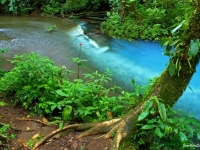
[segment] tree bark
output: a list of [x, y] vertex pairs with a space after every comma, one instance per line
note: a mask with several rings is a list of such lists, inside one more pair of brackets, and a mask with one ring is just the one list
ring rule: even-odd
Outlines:
[[[190, 60], [190, 66], [189, 64], [186, 56], [188, 56], [188, 52], [190, 47], [190, 41], [193, 40], [200, 39], [200, 26], [199, 28], [200, 20], [200, 0], [196, 0], [196, 6], [195, 10], [191, 16], [188, 25], [188, 27], [183, 34], [181, 38], [183, 43], [183, 44], [181, 48], [182, 49], [177, 52], [181, 52], [180, 58], [179, 58], [182, 69], [180, 70], [179, 75], [170, 76], [169, 71], [169, 65], [157, 80], [148, 94], [143, 100], [141, 103], [140, 103], [134, 108], [124, 117], [125, 119], [126, 124], [128, 132], [126, 135], [125, 139], [122, 143], [123, 147], [122, 149], [129, 149], [129, 145], [127, 144], [130, 140], [128, 135], [133, 134], [137, 129], [136, 124], [138, 123], [137, 119], [143, 108], [144, 102], [148, 101], [152, 96], [156, 96], [158, 98], [162, 99], [164, 104], [172, 107], [183, 93], [184, 92], [192, 77], [196, 70], [196, 68], [200, 59], [200, 55], [199, 53], [194, 57]], [[171, 61], [175, 61], [178, 57], [173, 57], [169, 60]], [[129, 118], [129, 120], [127, 119], [125, 118]]]
[[[196, 70], [196, 68], [198, 64], [200, 56], [199, 53], [194, 57], [190, 60], [190, 62], [191, 66], [190, 66], [186, 57], [190, 47], [190, 41], [193, 40], [200, 39], [200, 26], [199, 28], [200, 20], [200, 0], [198, 0], [196, 6], [196, 8], [191, 17], [188, 24], [188, 28], [185, 31], [182, 36], [183, 41], [182, 42], [184, 43], [181, 48], [180, 62], [182, 68], [180, 72], [179, 71], [179, 76], [175, 75], [176, 76], [171, 76], [169, 73], [169, 65], [166, 69], [161, 75], [160, 79], [156, 82], [150, 93], [147, 95], [152, 96], [156, 96], [164, 101], [164, 103], [173, 106], [181, 95], [182, 95]], [[173, 58], [169, 61], [176, 61], [174, 60], [178, 58]]]

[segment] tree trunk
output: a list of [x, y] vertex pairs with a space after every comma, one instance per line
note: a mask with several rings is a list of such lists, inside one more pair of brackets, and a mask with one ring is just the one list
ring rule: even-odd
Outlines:
[[[173, 106], [174, 104], [183, 93], [192, 77], [196, 70], [196, 66], [198, 65], [199, 59], [199, 53], [194, 57], [190, 60], [190, 62], [191, 66], [190, 66], [186, 57], [184, 56], [188, 56], [188, 51], [190, 47], [190, 41], [193, 40], [200, 39], [200, 26], [199, 28], [200, 20], [200, 0], [197, 0], [198, 4], [196, 4], [196, 9], [192, 15], [190, 19], [189, 24], [187, 29], [183, 34], [182, 38], [184, 43], [182, 47], [180, 48], [182, 49], [180, 57], [180, 63], [182, 68], [179, 73], [179, 76], [175, 75], [176, 76], [171, 76], [169, 73], [169, 65], [166, 69], [162, 74], [159, 80], [157, 81], [149, 94], [149, 96], [154, 96], [154, 95], [163, 100], [164, 100], [164, 103]], [[173, 57], [170, 61], [175, 61], [176, 58]]]
[[[151, 90], [148, 94], [143, 100], [144, 101], [140, 103], [127, 114], [124, 118], [124, 122], [126, 122], [127, 131], [125, 140], [123, 140], [122, 144], [123, 148], [121, 149], [125, 149], [129, 150], [129, 147], [131, 147], [130, 150], [133, 147], [126, 143], [131, 143], [128, 135], [132, 134], [136, 131], [137, 127], [136, 128], [137, 119], [142, 110], [144, 103], [150, 99], [150, 97], [155, 96], [163, 100], [163, 103], [172, 107], [183, 93], [185, 90], [192, 77], [196, 70], [196, 67], [198, 64], [200, 56], [199, 51], [197, 55], [190, 60], [190, 66], [187, 59], [187, 57], [182, 57], [184, 56], [188, 56], [188, 51], [190, 47], [190, 41], [193, 40], [200, 39], [200, 26], [199, 28], [200, 22], [200, 0], [196, 0], [196, 9], [190, 18], [187, 30], [183, 33], [182, 37], [183, 41], [182, 42], [184, 43], [181, 48], [181, 53], [180, 58], [179, 58], [182, 70], [181, 68], [179, 75], [170, 76], [169, 71], [169, 65], [166, 69], [156, 81], [153, 86]], [[177, 58], [178, 57], [173, 57], [169, 60], [174, 62]], [[112, 150], [116, 150], [113, 147]], [[180, 53], [180, 48], [179, 51]]]

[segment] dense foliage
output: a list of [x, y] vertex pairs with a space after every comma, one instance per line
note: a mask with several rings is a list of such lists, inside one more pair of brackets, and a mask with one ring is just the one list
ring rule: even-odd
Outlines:
[[46, 57], [40, 57], [32, 52], [31, 54], [27, 54], [18, 56], [16, 55], [14, 60], [12, 62], [15, 67], [8, 73], [3, 76], [0, 81], [0, 93], [10, 97], [14, 105], [20, 104], [35, 113], [39, 113], [41, 115], [46, 115], [51, 116], [56, 114], [57, 115], [62, 112], [64, 108], [73, 110], [69, 113], [68, 120], [82, 121], [86, 122], [98, 120], [105, 120], [109, 118], [116, 117], [120, 116], [127, 112], [130, 106], [134, 105], [137, 101], [138, 93], [134, 93], [123, 92], [117, 96], [114, 96], [114, 92], [120, 88], [115, 86], [106, 89], [105, 84], [111, 80], [109, 71], [103, 74], [96, 72], [89, 74], [85, 74], [85, 80], [79, 78], [69, 82], [68, 78], [67, 78], [72, 71], [66, 70], [66, 67], [61, 67], [55, 66], [53, 62]]
[[89, 11], [104, 10], [108, 8], [108, 0], [69, 0], [65, 1], [61, 0], [47, 0], [43, 1], [35, 0], [37, 1], [29, 0], [20, 0], [22, 1], [16, 0], [0, 0], [0, 13], [9, 14], [20, 15], [32, 13], [34, 12], [39, 13], [44, 13], [53, 15], [55, 14], [59, 14], [70, 13], [70, 14], [74, 12]]
[[186, 0], [182, 1], [176, 0], [168, 0], [160, 1], [154, 0], [150, 1], [138, 0], [71, 0], [65, 1], [61, 0], [57, 1], [53, 0], [38, 1], [26, 0], [21, 1], [15, 0], [0, 0], [0, 11], [1, 13], [18, 15], [22, 14], [37, 13], [43, 13], [52, 15], [59, 14], [65, 15], [66, 14], [70, 14], [82, 12], [95, 11], [103, 11], [111, 9], [107, 14], [108, 17], [106, 21], [102, 23], [101, 28], [102, 32], [110, 36], [118, 38], [122, 38], [131, 40], [136, 39], [154, 40], [159, 41], [162, 37], [171, 36], [171, 31], [184, 20], [187, 20], [188, 16], [191, 11], [193, 6], [192, 1]]
[[[200, 133], [199, 129], [200, 127], [200, 123], [192, 116], [188, 116], [182, 115], [182, 113], [174, 110], [169, 107], [166, 108], [165, 104], [163, 104], [161, 100], [156, 97], [151, 97], [151, 99], [145, 103], [145, 107], [143, 109], [142, 113], [138, 116], [138, 121], [141, 123], [136, 125], [140, 128], [139, 129], [132, 137], [134, 141], [137, 140], [140, 148], [138, 149], [144, 149], [144, 147], [148, 147], [148, 148], [153, 150], [158, 149], [166, 149], [170, 150], [175, 149], [186, 149], [189, 147], [190, 150], [196, 149], [190, 145], [193, 145], [194, 139], [196, 139], [200, 140]], [[159, 113], [156, 116], [155, 113]]]
[[170, 0], [159, 1], [155, 0], [151, 1], [133, 0], [110, 0], [110, 4], [113, 9], [107, 13], [108, 17], [107, 21], [102, 23], [102, 27], [101, 28], [103, 33], [113, 37], [122, 38], [131, 40], [135, 39], [154, 40], [160, 40], [162, 37], [171, 36], [171, 30], [175, 28], [179, 24], [188, 17], [188, 15], [191, 11], [192, 7], [192, 3], [188, 1]]

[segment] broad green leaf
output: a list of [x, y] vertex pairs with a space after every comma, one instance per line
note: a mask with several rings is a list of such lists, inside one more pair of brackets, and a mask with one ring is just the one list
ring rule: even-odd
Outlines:
[[167, 126], [163, 129], [165, 129], [165, 134], [169, 135], [169, 133], [170, 135], [173, 131], [172, 127], [168, 126]]
[[174, 76], [176, 72], [176, 68], [175, 64], [171, 61], [170, 61], [168, 70], [170, 75], [173, 76]]
[[182, 142], [187, 141], [187, 137], [186, 137], [185, 133], [181, 132], [180, 131], [179, 135]]
[[67, 121], [69, 118], [72, 111], [72, 107], [69, 105], [68, 105], [63, 109], [62, 116], [62, 120]]
[[56, 93], [61, 96], [67, 96], [65, 97], [69, 96], [65, 93], [61, 91], [63, 90], [57, 90]]
[[191, 40], [190, 44], [190, 48], [188, 52], [188, 56], [190, 57], [194, 57], [198, 54], [199, 48], [199, 39], [194, 40], [196, 41], [192, 40]]
[[167, 46], [169, 44], [169, 40], [167, 40], [166, 42], [165, 40], [165, 44], [164, 42], [162, 46]]
[[141, 127], [143, 128], [141, 129], [147, 130], [152, 129], [156, 127], [156, 125], [145, 125]]
[[166, 109], [164, 104], [163, 103], [159, 103], [158, 106], [158, 110], [160, 115], [163, 120], [166, 120], [167, 118]]
[[150, 112], [143, 112], [139, 115], [138, 120], [139, 121], [140, 121], [147, 117], [149, 113]]
[[150, 100], [146, 102], [145, 102], [143, 110], [145, 112], [149, 111], [149, 109], [153, 106], [153, 102], [154, 101]]
[[194, 129], [189, 125], [185, 125], [186, 130], [189, 132], [191, 137], [193, 137], [193, 135]]
[[64, 122], [63, 121], [59, 123], [59, 129], [62, 129], [64, 125]]
[[98, 110], [96, 113], [96, 114], [100, 119], [101, 116], [99, 112]]
[[53, 111], [57, 106], [58, 105], [54, 104], [51, 106], [51, 111]]
[[161, 132], [160, 128], [157, 127], [155, 131], [155, 134], [160, 138], [162, 138], [164, 134]]

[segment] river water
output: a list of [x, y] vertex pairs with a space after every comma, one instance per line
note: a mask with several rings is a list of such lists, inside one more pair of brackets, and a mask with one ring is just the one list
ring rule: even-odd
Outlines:
[[[80, 49], [79, 45], [81, 42], [81, 59], [86, 59], [87, 68], [81, 68], [81, 73], [93, 72], [97, 70], [103, 73], [107, 68], [113, 73], [113, 83], [121, 86], [124, 90], [128, 91], [132, 90], [131, 82], [133, 78], [137, 82], [135, 83], [142, 85], [147, 84], [149, 79], [159, 75], [165, 68], [168, 61], [167, 57], [162, 55], [163, 51], [159, 43], [154, 42], [136, 41], [128, 41], [110, 38], [100, 34], [95, 34], [95, 24], [82, 21], [78, 21], [79, 25], [73, 21], [53, 18], [29, 16], [25, 17], [0, 16], [0, 48], [8, 48], [9, 50], [7, 53], [3, 54], [3, 65], [4, 69], [10, 69], [12, 66], [5, 60], [10, 59], [16, 54], [30, 53], [32, 51], [41, 55], [42, 56], [47, 56], [60, 66], [64, 65], [69, 69], [73, 70], [77, 67], [76, 64], [72, 63], [72, 58], [78, 57]], [[198, 79], [200, 67], [198, 67], [197, 71], [191, 81], [187, 89], [175, 105], [174, 108], [183, 110], [189, 113], [193, 113], [196, 118], [200, 119], [200, 80]], [[50, 33], [45, 30], [46, 26], [55, 25], [56, 23], [57, 30]], [[87, 34], [83, 34], [85, 30]]]

